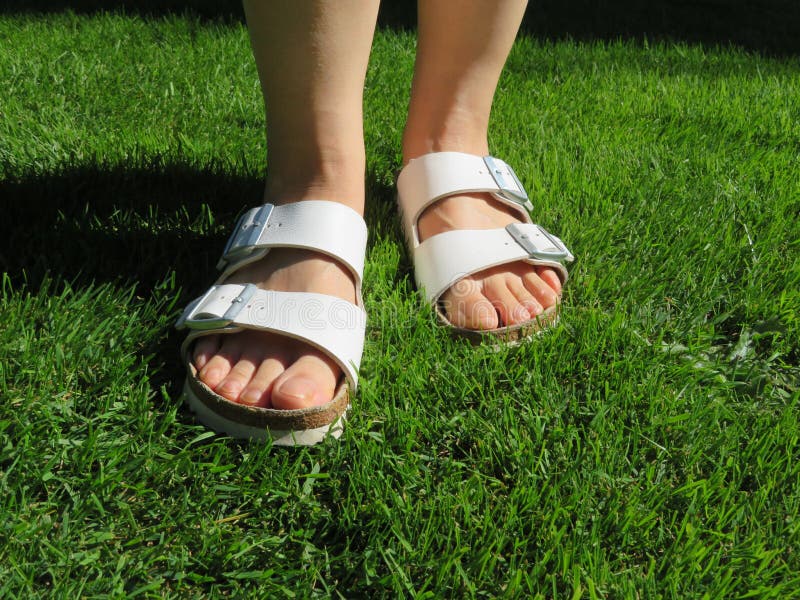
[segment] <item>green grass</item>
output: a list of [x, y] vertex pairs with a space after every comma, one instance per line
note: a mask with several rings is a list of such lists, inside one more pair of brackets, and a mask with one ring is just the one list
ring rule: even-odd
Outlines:
[[366, 275], [369, 327], [360, 390], [342, 440], [299, 451], [233, 442], [197, 426], [180, 403], [179, 335], [170, 328], [181, 307], [212, 279], [214, 263], [237, 213], [258, 200], [264, 166], [263, 117], [257, 80], [243, 26], [173, 17], [154, 19], [118, 15], [21, 17], [0, 15], [0, 240], [0, 597], [413, 596], [421, 597], [800, 598], [800, 368], [798, 364], [800, 285], [800, 64], [794, 56], [775, 60], [739, 50], [674, 44], [550, 43], [519, 39], [502, 78], [492, 125], [492, 152], [514, 165], [534, 201], [536, 219], [565, 240], [576, 255], [561, 325], [531, 344], [497, 352], [448, 339], [416, 297], [392, 204], [394, 175], [413, 59], [413, 34], [381, 31], [376, 38], [365, 98], [371, 240]]

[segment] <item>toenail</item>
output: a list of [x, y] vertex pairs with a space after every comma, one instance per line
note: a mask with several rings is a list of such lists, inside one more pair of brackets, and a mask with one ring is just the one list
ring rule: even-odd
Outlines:
[[241, 390], [241, 386], [237, 382], [233, 381], [226, 380], [220, 385], [216, 391], [219, 393], [234, 396]]
[[306, 401], [312, 400], [316, 391], [316, 387], [312, 381], [308, 379], [300, 377], [292, 377], [282, 382], [277, 391], [280, 395], [291, 398], [295, 400]]
[[221, 369], [212, 369], [202, 374], [201, 380], [205, 383], [209, 385], [216, 385], [223, 376]]
[[240, 395], [239, 399], [241, 403], [253, 405], [258, 403], [261, 399], [262, 394], [259, 390], [249, 388]]
[[514, 317], [518, 322], [522, 322], [531, 319], [533, 315], [523, 306], [519, 306], [514, 312]]

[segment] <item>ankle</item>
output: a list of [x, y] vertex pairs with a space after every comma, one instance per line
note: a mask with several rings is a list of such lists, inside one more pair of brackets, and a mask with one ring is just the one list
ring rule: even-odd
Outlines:
[[488, 144], [485, 137], [465, 135], [448, 135], [446, 136], [429, 136], [403, 141], [403, 165], [414, 159], [429, 153], [442, 152], [461, 152], [481, 156], [488, 155]]
[[300, 184], [292, 184], [280, 186], [271, 186], [267, 183], [263, 196], [263, 202], [278, 205], [288, 204], [308, 200], [322, 200], [339, 203], [347, 206], [363, 216], [364, 210], [364, 188], [362, 183], [360, 189], [356, 186], [333, 185], [333, 184], [314, 181], [310, 181]]
[[292, 155], [291, 161], [276, 159], [269, 162], [264, 194], [264, 201], [278, 204], [283, 204], [313, 199], [339, 202], [363, 214], [365, 191], [364, 175], [365, 169], [364, 150], [347, 155], [336, 152], [320, 152], [313, 156]]
[[403, 164], [428, 153], [449, 151], [460, 152], [482, 156], [488, 154], [488, 146], [487, 133], [488, 125], [485, 118], [471, 112], [463, 114], [454, 113], [440, 118], [435, 118], [431, 115], [416, 118], [410, 117], [403, 135], [402, 147], [403, 153]]

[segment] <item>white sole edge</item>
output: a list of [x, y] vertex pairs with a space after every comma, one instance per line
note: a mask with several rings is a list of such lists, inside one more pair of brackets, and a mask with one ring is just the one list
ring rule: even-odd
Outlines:
[[338, 439], [343, 433], [346, 412], [333, 422], [327, 425], [317, 428], [301, 430], [279, 430], [257, 427], [243, 424], [227, 419], [210, 409], [193, 394], [186, 382], [183, 388], [183, 397], [199, 422], [213, 430], [236, 439], [263, 440], [272, 439], [273, 445], [289, 447], [298, 446], [311, 446], [319, 443], [327, 437]]

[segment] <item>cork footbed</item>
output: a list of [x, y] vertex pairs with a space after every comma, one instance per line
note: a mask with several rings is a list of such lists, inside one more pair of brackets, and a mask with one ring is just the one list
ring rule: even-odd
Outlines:
[[197, 378], [197, 370], [188, 357], [186, 361], [187, 375], [186, 382], [191, 393], [210, 410], [225, 419], [245, 426], [280, 431], [300, 431], [319, 428], [331, 424], [344, 414], [349, 404], [349, 388], [344, 377], [336, 390], [333, 399], [324, 405], [296, 410], [281, 410], [256, 407], [235, 403], [219, 395]]
[[486, 342], [501, 346], [514, 346], [529, 338], [541, 333], [546, 329], [555, 325], [560, 317], [561, 302], [547, 309], [533, 320], [517, 325], [488, 330], [476, 330], [459, 327], [448, 320], [438, 303], [435, 306], [435, 312], [440, 322], [449, 328], [451, 333], [454, 337], [465, 338], [474, 345], [479, 345]]

